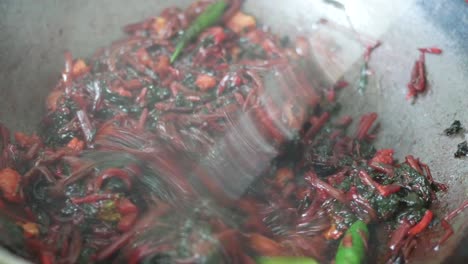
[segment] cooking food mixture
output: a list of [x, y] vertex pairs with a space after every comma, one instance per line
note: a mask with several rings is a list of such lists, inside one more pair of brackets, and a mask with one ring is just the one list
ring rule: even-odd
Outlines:
[[[306, 38], [282, 38], [260, 26], [254, 17], [240, 11], [240, 0], [226, 2], [198, 1], [184, 10], [174, 7], [166, 9], [158, 16], [124, 27], [127, 37], [99, 50], [90, 59], [74, 59], [67, 51], [61, 79], [50, 93], [46, 103], [48, 111], [37, 134], [11, 133], [0, 123], [0, 244], [15, 254], [37, 263], [299, 263], [361, 263], [370, 258], [379, 262], [404, 263], [409, 259], [421, 233], [433, 227], [436, 217], [429, 208], [437, 198], [437, 192], [446, 190], [445, 185], [435, 182], [427, 165], [409, 154], [403, 162], [394, 161], [392, 149], [375, 149], [371, 142], [376, 136], [377, 113], [366, 114], [361, 117], [356, 131], [350, 131], [351, 116], [337, 117], [336, 91], [347, 85], [341, 80], [327, 90], [310, 72], [310, 52]], [[230, 179], [233, 185], [245, 175], [261, 174], [238, 198], [220, 179], [230, 167], [225, 164], [237, 165], [239, 179]], [[435, 247], [449, 238], [451, 230], [448, 222], [465, 207], [467, 203], [440, 221], [448, 232], [436, 242]], [[386, 234], [378, 255], [368, 253], [376, 251], [377, 233]], [[257, 168], [266, 161], [270, 166], [266, 169]]]

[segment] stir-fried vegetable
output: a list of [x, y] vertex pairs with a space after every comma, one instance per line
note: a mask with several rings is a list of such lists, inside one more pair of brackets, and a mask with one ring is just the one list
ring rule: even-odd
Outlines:
[[[325, 91], [318, 88], [308, 66], [309, 47], [306, 38], [298, 37], [295, 41], [276, 36], [263, 27], [257, 27], [255, 17], [239, 12], [241, 0], [225, 1], [198, 1], [185, 10], [169, 7], [158, 16], [123, 28], [129, 36], [96, 53], [91, 59], [73, 59], [70, 52], [65, 53], [65, 66], [61, 78], [47, 99], [47, 114], [42, 123], [39, 136], [16, 132], [12, 138], [9, 130], [0, 123], [0, 245], [30, 260], [44, 264], [65, 263], [248, 263], [274, 264], [289, 263], [307, 264], [327, 262], [336, 254], [336, 263], [360, 263], [366, 258], [368, 230], [366, 225], [385, 225], [392, 233], [388, 259], [406, 259], [414, 246], [414, 239], [425, 233], [436, 216], [429, 209], [438, 191], [446, 191], [446, 186], [435, 181], [427, 164], [410, 155], [401, 164], [393, 159], [393, 149], [375, 149], [371, 143], [376, 136], [378, 113], [363, 114], [354, 133], [347, 130], [353, 118], [346, 116], [335, 123], [333, 116], [337, 113], [336, 94], [348, 84], [341, 80]], [[448, 222], [465, 207], [466, 203], [443, 219], [442, 225], [447, 231], [440, 243], [446, 240], [453, 231]], [[366, 87], [369, 56], [378, 43], [366, 49], [362, 86]], [[438, 53], [436, 48], [428, 48], [420, 52]], [[244, 178], [253, 184], [243, 186]], [[419, 87], [419, 79], [411, 83]], [[338, 252], [333, 252], [340, 240]]]

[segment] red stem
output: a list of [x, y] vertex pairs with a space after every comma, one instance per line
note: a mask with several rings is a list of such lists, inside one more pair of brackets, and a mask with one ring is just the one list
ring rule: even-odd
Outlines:
[[420, 161], [412, 156], [413, 155], [409, 155], [405, 157], [405, 162], [412, 168], [417, 171], [420, 175], [424, 175], [422, 170], [420, 166]]
[[94, 260], [99, 261], [105, 260], [121, 248], [127, 244], [133, 236], [135, 232], [132, 230], [122, 235], [115, 241], [110, 245], [102, 250], [94, 256]]
[[364, 183], [377, 189], [377, 190], [382, 196], [386, 197], [392, 194], [397, 192], [401, 189], [400, 185], [393, 184], [389, 185], [382, 185], [374, 181], [370, 175], [366, 172], [361, 170], [359, 173], [360, 178]]
[[145, 126], [145, 124], [147, 120], [149, 112], [147, 108], [144, 108], [140, 116], [137, 126], [137, 130], [139, 131], [143, 131]]
[[394, 230], [392, 234], [389, 242], [388, 245], [390, 249], [390, 250], [395, 251], [402, 242], [411, 227], [411, 224], [405, 219], [404, 219], [398, 228]]
[[367, 138], [369, 136], [368, 133], [370, 129], [376, 120], [378, 116], [377, 113], [373, 112], [366, 115], [363, 115], [361, 118], [360, 123], [358, 127], [358, 130], [355, 137], [359, 140], [363, 140]]
[[330, 114], [328, 112], [324, 112], [318, 117], [312, 117], [310, 121], [312, 125], [312, 127], [308, 130], [304, 136], [304, 141], [306, 142], [313, 139], [314, 137], [321, 129], [329, 119], [330, 118]]
[[443, 52], [442, 49], [441, 49], [437, 47], [427, 47], [423, 48], [418, 48], [419, 51], [423, 53], [437, 54], [441, 54]]
[[343, 203], [346, 203], [346, 198], [344, 193], [340, 190], [333, 187], [327, 183], [323, 181], [322, 181], [317, 177], [316, 173], [309, 171], [304, 175], [306, 182], [307, 182], [312, 186], [320, 190], [324, 191], [329, 195], [334, 198]]
[[444, 229], [445, 229], [445, 233], [444, 234], [437, 243], [435, 248], [439, 248], [441, 244], [442, 244], [446, 241], [453, 235], [454, 231], [451, 225], [444, 219], [442, 219], [441, 224]]
[[431, 221], [432, 221], [433, 215], [432, 211], [428, 210], [427, 210], [424, 215], [420, 222], [419, 222], [408, 231], [408, 234], [412, 236], [416, 235], [420, 233], [427, 228]]
[[448, 214], [448, 215], [443, 218], [448, 221], [450, 221], [451, 220], [460, 213], [468, 207], [468, 201], [464, 201], [464, 202], [461, 206], [457, 208], [453, 211]]

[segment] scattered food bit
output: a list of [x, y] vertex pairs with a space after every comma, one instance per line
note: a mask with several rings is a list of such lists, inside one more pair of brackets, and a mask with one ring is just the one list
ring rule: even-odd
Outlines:
[[358, 89], [359, 92], [363, 93], [367, 87], [368, 83], [368, 76], [370, 75], [369, 66], [368, 66], [371, 54], [375, 49], [381, 45], [381, 41], [377, 41], [372, 45], [370, 45], [366, 47], [366, 51], [364, 55], [364, 63], [361, 69], [359, 82]]
[[17, 171], [10, 168], [6, 168], [2, 170], [0, 170], [0, 188], [2, 195], [3, 193], [3, 198], [10, 202], [19, 202], [21, 201], [21, 197], [19, 193], [21, 178], [21, 176]]
[[215, 78], [209, 75], [205, 74], [200, 74], [197, 78], [195, 84], [199, 87], [201, 91], [207, 91], [215, 87], [217, 83]]
[[450, 127], [444, 130], [444, 134], [447, 136], [454, 136], [464, 132], [465, 130], [464, 128], [459, 120], [455, 120], [450, 126]]
[[420, 56], [418, 60], [416, 60], [412, 69], [411, 76], [410, 80], [407, 86], [408, 90], [407, 97], [408, 100], [412, 100], [417, 97], [417, 95], [425, 92], [427, 87], [426, 79], [425, 58], [425, 54], [428, 53], [433, 54], [437, 54], [437, 55], [442, 53], [442, 49], [435, 47], [430, 47], [428, 48], [419, 48]]
[[466, 140], [457, 145], [457, 150], [454, 154], [455, 159], [456, 158], [460, 158], [463, 157], [468, 156], [468, 142]]
[[227, 26], [228, 28], [237, 33], [240, 33], [245, 30], [250, 28], [254, 28], [256, 25], [256, 21], [254, 17], [252, 16], [246, 15], [246, 14], [242, 12], [238, 12], [228, 21]]

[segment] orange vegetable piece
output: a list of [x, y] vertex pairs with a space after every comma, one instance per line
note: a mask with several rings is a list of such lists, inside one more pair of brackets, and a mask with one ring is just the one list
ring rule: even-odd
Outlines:
[[78, 76], [82, 74], [87, 73], [89, 70], [89, 68], [84, 61], [85, 60], [79, 59], [73, 64], [72, 71], [73, 76]]
[[85, 145], [84, 141], [79, 140], [78, 138], [74, 137], [67, 145], [67, 147], [76, 151], [80, 151], [84, 149]]
[[335, 224], [332, 224], [328, 230], [324, 233], [324, 237], [328, 240], [336, 240], [340, 238], [343, 233], [344, 232], [340, 231], [337, 229]]
[[48, 110], [52, 111], [56, 111], [57, 105], [57, 104], [63, 93], [63, 91], [61, 90], [55, 90], [51, 92], [50, 92], [46, 100], [46, 106]]
[[166, 33], [167, 32], [166, 27], [167, 23], [166, 19], [161, 17], [158, 17], [154, 19], [151, 25], [152, 30], [154, 30], [157, 34], [158, 36], [163, 37]]
[[39, 229], [37, 224], [32, 222], [28, 222], [24, 224], [22, 224], [23, 232], [24, 230], [24, 236], [28, 238], [37, 237], [39, 234]]
[[292, 170], [291, 169], [287, 167], [282, 167], [284, 168], [281, 168], [276, 171], [275, 180], [275, 186], [279, 188], [281, 188], [285, 186], [287, 182], [292, 180], [294, 178], [294, 174]]
[[2, 192], [3, 197], [8, 201], [13, 202], [19, 202], [22, 200], [19, 194], [19, 192], [21, 177], [19, 173], [17, 171], [10, 168], [6, 168], [0, 171], [0, 189]]
[[227, 23], [227, 27], [236, 33], [240, 33], [245, 30], [248, 29], [256, 27], [256, 21], [254, 17], [239, 11], [235, 14], [233, 16]]
[[195, 84], [199, 87], [201, 91], [207, 91], [215, 87], [217, 83], [217, 82], [215, 78], [209, 75], [205, 74], [199, 74], [197, 78]]
[[16, 143], [22, 147], [25, 148], [25, 147], [29, 147], [36, 143], [40, 143], [41, 142], [40, 138], [36, 135], [29, 136], [24, 133], [20, 132], [15, 132], [14, 135]]
[[168, 56], [162, 55], [160, 56], [159, 56], [156, 62], [153, 67], [153, 70], [160, 75], [162, 75], [166, 74], [169, 70], [170, 64], [170, 60]]

